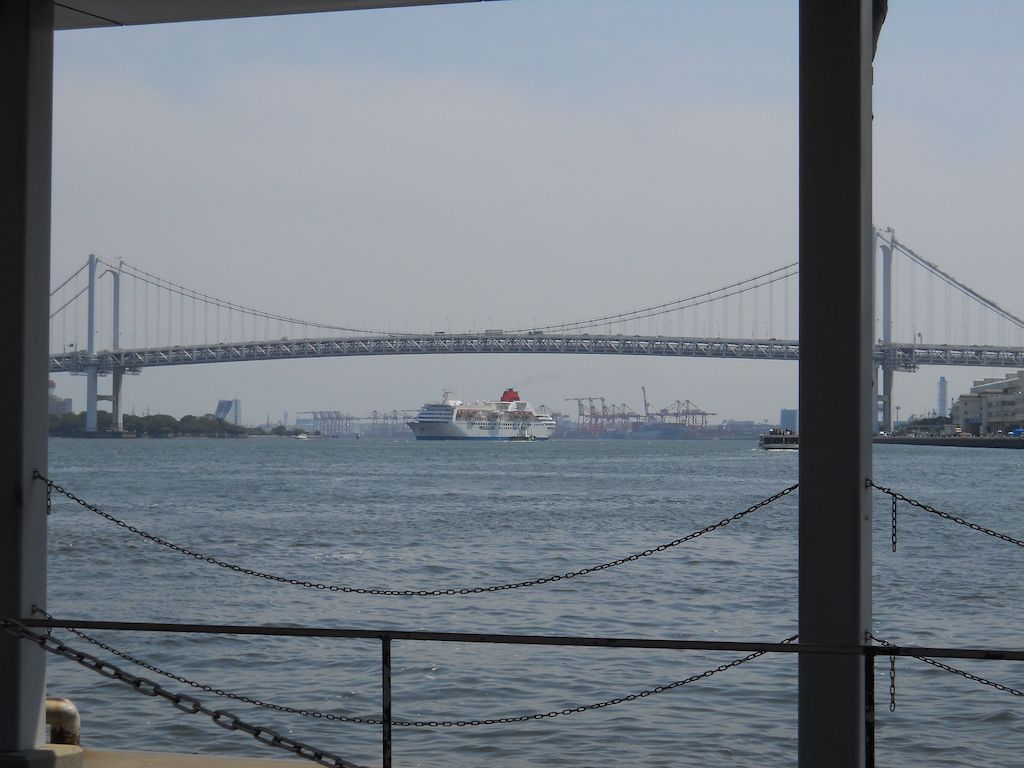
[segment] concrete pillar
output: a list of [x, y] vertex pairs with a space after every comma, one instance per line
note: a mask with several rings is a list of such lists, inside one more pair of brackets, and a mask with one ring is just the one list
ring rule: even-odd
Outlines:
[[114, 370], [112, 374], [112, 392], [111, 396], [112, 406], [112, 417], [111, 428], [112, 432], [118, 433], [123, 432], [123, 408], [122, 403], [123, 375], [123, 371], [119, 370]]
[[[799, 625], [800, 643], [863, 646], [871, 615], [871, 505], [864, 479], [871, 476], [873, 277], [871, 209], [871, 102], [872, 0], [800, 0], [799, 234], [800, 266], [800, 372]], [[864, 661], [859, 655], [801, 655], [799, 661], [799, 767], [864, 768], [866, 751]]]
[[[0, 378], [0, 401], [8, 405], [8, 417], [0, 436], [0, 615], [17, 618], [30, 615], [32, 605], [46, 606], [46, 531], [45, 486], [32, 478], [33, 470], [47, 470], [47, 381], [50, 233], [53, 38], [53, 4], [51, 0], [0, 0], [0, 245], [4, 279], [4, 299], [0, 303], [0, 325], [4, 330], [9, 366]], [[21, 754], [43, 743], [45, 654], [35, 645], [0, 632], [0, 766], [24, 758]]]

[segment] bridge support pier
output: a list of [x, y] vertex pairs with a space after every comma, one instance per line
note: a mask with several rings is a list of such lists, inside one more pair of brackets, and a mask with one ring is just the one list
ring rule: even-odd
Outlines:
[[893, 396], [894, 370], [892, 365], [884, 362], [880, 367], [881, 373], [882, 391], [880, 397], [882, 409], [882, 430], [889, 434], [894, 428], [893, 418]]
[[96, 365], [91, 365], [86, 367], [86, 413], [85, 432], [97, 432], [97, 404], [100, 397], [98, 394], [98, 370]]
[[112, 409], [112, 415], [110, 431], [116, 433], [123, 432], [122, 395], [121, 395], [123, 376], [123, 372], [118, 370], [113, 372], [112, 377], [112, 389], [110, 395], [95, 395], [95, 401], [106, 401], [111, 403]]
[[112, 373], [112, 392], [111, 396], [112, 406], [112, 422], [111, 427], [112, 431], [118, 433], [123, 432], [123, 412], [122, 397], [123, 371], [117, 370]]

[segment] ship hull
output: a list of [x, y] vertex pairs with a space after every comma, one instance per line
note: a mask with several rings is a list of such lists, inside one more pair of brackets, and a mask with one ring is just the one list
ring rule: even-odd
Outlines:
[[548, 440], [554, 430], [542, 424], [495, 423], [483, 425], [477, 424], [461, 424], [456, 422], [442, 423], [421, 423], [413, 421], [407, 423], [417, 440], [482, 440], [499, 441]]
[[780, 433], [782, 432], [771, 432], [766, 434], [761, 435], [759, 439], [759, 448], [766, 450], [799, 450], [799, 436], [792, 432]]

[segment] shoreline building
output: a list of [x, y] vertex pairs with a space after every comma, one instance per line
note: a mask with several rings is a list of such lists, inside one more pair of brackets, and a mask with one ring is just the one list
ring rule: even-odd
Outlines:
[[1007, 431], [1024, 426], [1024, 370], [1014, 373], [1006, 374], [1004, 378], [991, 378], [975, 381], [969, 393], [958, 396], [952, 410], [952, 421], [964, 431], [977, 435], [983, 435]]
[[61, 398], [56, 393], [56, 382], [51, 379], [48, 382], [49, 393], [48, 410], [49, 415], [61, 416], [67, 414], [73, 413], [73, 403], [71, 398]]
[[214, 415], [217, 419], [222, 419], [237, 426], [241, 426], [241, 410], [240, 400], [234, 399], [232, 400], [219, 400]]
[[780, 409], [779, 427], [784, 430], [788, 429], [798, 433], [799, 429], [799, 413], [798, 409]]

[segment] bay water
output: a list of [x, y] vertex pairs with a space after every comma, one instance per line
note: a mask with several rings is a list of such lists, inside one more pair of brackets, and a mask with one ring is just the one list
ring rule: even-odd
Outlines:
[[[251, 569], [297, 579], [370, 589], [427, 590], [495, 585], [566, 573], [665, 544], [744, 509], [797, 481], [797, 454], [759, 451], [753, 441], [558, 441], [539, 443], [483, 443], [257, 438], [226, 440], [51, 440], [49, 477], [104, 511], [176, 544]], [[56, 495], [50, 520], [48, 608], [57, 618], [777, 642], [797, 632], [797, 493], [718, 530], [661, 553], [585, 576], [516, 590], [459, 596], [391, 597], [325, 592], [243, 575], [157, 546]], [[797, 658], [770, 654], [684, 686], [602, 709], [512, 724], [394, 729], [395, 766], [593, 766], [614, 763], [653, 766], [795, 766]], [[746, 654], [400, 641], [393, 644], [393, 717], [404, 720], [466, 721], [551, 712], [622, 697], [685, 679]], [[898, 552], [891, 552], [890, 498], [875, 492], [874, 634], [892, 642], [936, 646], [1024, 648], [1024, 550], [902, 504]], [[287, 707], [353, 717], [380, 718], [380, 641], [111, 632], [88, 634], [146, 662], [204, 685]], [[1024, 766], [1024, 699], [910, 659], [897, 660], [896, 711], [889, 712], [889, 664], [881, 657], [876, 668], [876, 753], [879, 766]], [[101, 748], [287, 757], [280, 752], [59, 658], [49, 657], [48, 694], [70, 697], [82, 712], [84, 745]], [[1024, 537], [1021, 490], [1024, 451], [876, 445], [873, 479], [924, 502], [1018, 538]], [[287, 714], [204, 693], [117, 659], [65, 631], [54, 632], [66, 642], [252, 722], [365, 765], [380, 765], [380, 727]], [[1024, 663], [953, 661], [954, 667], [1024, 690]]]

